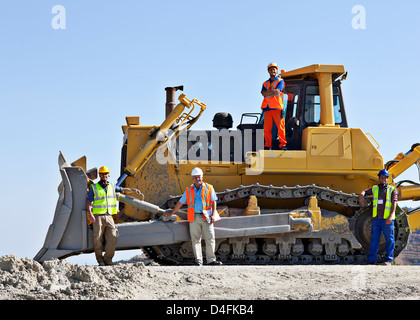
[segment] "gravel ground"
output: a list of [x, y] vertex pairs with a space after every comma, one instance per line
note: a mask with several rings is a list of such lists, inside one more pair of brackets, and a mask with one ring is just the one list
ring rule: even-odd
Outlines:
[[142, 262], [130, 263], [120, 263], [111, 267], [85, 266], [70, 263], [65, 260], [55, 260], [47, 261], [42, 264], [28, 258], [21, 259], [14, 255], [0, 256], [0, 300], [90, 300], [111, 299], [134, 300], [296, 300], [349, 300], [420, 299], [420, 266], [406, 266], [358, 265], [352, 266], [330, 265], [281, 266], [168, 266], [146, 265]]

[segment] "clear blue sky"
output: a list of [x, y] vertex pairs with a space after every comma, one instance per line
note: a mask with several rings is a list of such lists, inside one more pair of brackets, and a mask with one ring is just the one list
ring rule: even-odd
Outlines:
[[[419, 118], [418, 77], [420, 69], [420, 5], [419, 1], [327, 0], [278, 1], [267, 3], [256, 1], [203, 1], [199, 0], [159, 1], [93, 1], [70, 0], [50, 1], [0, 1], [0, 122], [1, 156], [0, 174], [2, 181], [0, 192], [2, 201], [0, 239], [0, 255], [13, 253], [21, 257], [34, 257], [43, 244], [48, 227], [52, 220], [58, 195], [57, 188], [60, 181], [57, 160], [60, 149], [71, 162], [83, 155], [87, 155], [89, 168], [107, 164], [115, 181], [118, 177], [122, 136], [121, 126], [127, 115], [139, 115], [142, 124], [159, 124], [164, 117], [165, 87], [184, 84], [187, 97], [201, 99], [209, 108], [194, 128], [201, 129], [211, 128], [212, 118], [215, 112], [226, 111], [232, 113], [236, 127], [242, 112], [257, 112], [261, 102], [260, 85], [267, 78], [266, 65], [272, 61], [278, 62], [282, 69], [289, 70], [313, 64], [343, 64], [350, 75], [342, 85], [349, 124], [371, 133], [380, 144], [380, 150], [386, 160], [392, 159], [397, 153], [408, 150], [413, 143], [420, 142], [418, 127]], [[63, 5], [66, 11], [66, 29], [54, 29], [51, 23], [55, 15], [51, 12], [54, 5]], [[362, 5], [366, 11], [366, 29], [353, 29], [354, 5]], [[413, 167], [405, 178], [418, 181], [417, 171]], [[85, 255], [71, 261], [91, 263], [92, 259]], [[129, 251], [124, 257], [137, 254]]]

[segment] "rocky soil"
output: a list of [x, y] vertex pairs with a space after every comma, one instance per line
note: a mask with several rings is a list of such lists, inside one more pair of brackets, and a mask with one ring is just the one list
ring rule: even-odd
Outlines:
[[208, 299], [221, 300], [277, 300], [296, 299], [300, 300], [345, 299], [359, 300], [406, 299], [420, 299], [420, 266], [394, 266], [371, 265], [365, 266], [317, 265], [295, 266], [159, 266], [148, 262], [120, 263], [111, 267], [85, 266], [70, 263], [65, 260], [50, 260], [41, 264], [29, 258], [19, 258], [13, 254], [0, 257], [0, 300], [96, 300], [100, 299], [195, 300]]

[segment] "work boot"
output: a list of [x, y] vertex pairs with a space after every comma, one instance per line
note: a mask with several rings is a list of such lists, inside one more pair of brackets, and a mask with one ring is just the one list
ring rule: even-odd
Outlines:
[[215, 260], [210, 263], [207, 265], [222, 265], [222, 262], [220, 261]]
[[104, 261], [106, 266], [111, 266], [115, 265], [115, 262], [114, 264], [112, 260], [106, 260]]

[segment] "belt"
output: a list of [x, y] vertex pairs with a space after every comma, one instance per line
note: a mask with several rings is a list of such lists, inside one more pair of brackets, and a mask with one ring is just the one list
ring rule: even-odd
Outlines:
[[202, 215], [203, 213], [204, 212], [197, 213], [196, 211], [195, 214], [199, 214]]

